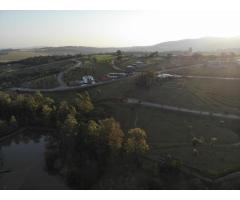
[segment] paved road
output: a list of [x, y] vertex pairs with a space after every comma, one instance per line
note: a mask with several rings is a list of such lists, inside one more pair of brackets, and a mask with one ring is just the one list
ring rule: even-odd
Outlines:
[[[130, 77], [126, 77], [112, 80], [106, 81], [98, 82], [94, 84], [73, 86], [67, 86], [63, 78], [64, 78], [64, 74], [75, 68], [80, 67], [81, 67], [82, 63], [81, 61], [77, 61], [78, 63], [72, 67], [71, 67], [64, 71], [59, 73], [57, 76], [57, 81], [58, 79], [59, 86], [54, 88], [48, 88], [46, 89], [42, 88], [36, 89], [28, 88], [24, 88], [18, 87], [10, 88], [10, 90], [14, 91], [29, 92], [33, 92], [37, 91], [44, 92], [50, 92], [63, 91], [67, 91], [76, 89], [87, 88], [101, 85], [108, 84], [115, 82], [116, 82], [125, 78], [129, 78]], [[116, 70], [122, 70], [114, 65], [114, 60], [112, 65], [115, 70], [116, 67]]]
[[209, 76], [182, 76], [180, 75], [179, 77], [187, 78], [191, 78], [204, 79], [209, 79], [224, 80], [234, 80], [232, 81], [240, 80], [240, 78], [238, 77], [223, 77]]
[[[210, 76], [202, 76], [186, 75], [178, 75], [177, 73], [176, 78], [186, 78], [207, 79], [224, 80], [234, 80], [232, 81], [240, 80], [240, 77], [226, 77]], [[183, 69], [195, 67], [201, 67], [204, 65], [202, 64], [197, 64], [193, 65], [190, 65], [186, 66], [178, 67], [167, 69], [161, 70], [157, 72], [159, 73], [170, 72], [175, 71], [181, 69]]]
[[[62, 72], [61, 72], [57, 75], [57, 79], [59, 84], [59, 86], [55, 88], [41, 89], [42, 88], [37, 89], [25, 88], [20, 88], [16, 87], [9, 89], [13, 91], [33, 92], [37, 91], [46, 92], [65, 91], [83, 88], [86, 88], [95, 86], [99, 85], [108, 84], [122, 79], [118, 79], [109, 81], [99, 82], [95, 84], [89, 85], [68, 86], [67, 86], [63, 79], [64, 75], [64, 74], [73, 69], [81, 66], [82, 65], [81, 61], [78, 61], [78, 63], [72, 67]], [[195, 64], [197, 65], [192, 65], [180, 67], [173, 68], [171, 69], [167, 69], [159, 71], [159, 73], [174, 71], [174, 70], [192, 67], [199, 67], [203, 65], [204, 64]], [[233, 78], [217, 77], [213, 77], [195, 76], [189, 76], [186, 78], [211, 78], [229, 80], [240, 80], [240, 78]], [[120, 71], [124, 71], [123, 70], [119, 68], [114, 64], [114, 60], [112, 60], [112, 65], [113, 69]], [[136, 76], [136, 75], [137, 74], [133, 75]]]
[[162, 109], [175, 111], [189, 113], [199, 115], [207, 116], [211, 116], [223, 118], [232, 119], [240, 119], [240, 116], [238, 115], [232, 114], [228, 114], [218, 113], [206, 111], [194, 110], [186, 108], [181, 108], [173, 106], [166, 105], [149, 102], [140, 100], [141, 99], [128, 98], [127, 101], [127, 103], [133, 104], [137, 104], [146, 106], [158, 108]]
[[112, 60], [111, 64], [112, 68], [116, 70], [116, 71], [120, 71], [123, 72], [124, 70], [116, 66], [114, 60]]
[[[73, 90], [75, 89], [86, 88], [94, 86], [106, 84], [116, 81], [118, 81], [118, 79], [116, 80], [107, 81], [103, 82], [99, 82], [93, 85], [85, 85], [71, 86], [67, 86], [65, 82], [64, 81], [64, 74], [75, 68], [80, 67], [82, 64], [82, 62], [77, 60], [74, 61], [77, 61], [77, 64], [72, 67], [71, 67], [64, 71], [59, 73], [57, 76], [57, 80], [59, 84], [59, 86], [54, 88], [40, 88], [36, 89], [28, 88], [17, 87], [11, 88], [9, 89], [13, 91], [32, 92], [39, 91], [43, 92], [47, 92], [64, 91]], [[201, 66], [201, 64], [197, 64], [199, 65], [195, 65], [179, 67], [171, 69], [167, 69], [159, 72], [172, 71], [176, 69], [192, 67], [197, 66]], [[112, 65], [113, 69], [117, 70], [122, 72], [123, 70], [115, 65], [114, 60], [112, 60]]]
[[127, 78], [131, 78], [129, 77], [123, 77], [125, 78], [121, 78], [107, 81], [98, 82], [94, 84], [90, 84], [74, 86], [59, 87], [46, 89], [39, 89], [23, 88], [11, 88], [10, 90], [14, 91], [27, 92], [34, 92], [38, 91], [43, 92], [50, 92], [65, 91], [76, 90], [74, 89], [88, 88], [97, 86], [102, 85], [108, 84], [122, 80]]
[[59, 86], [57, 87], [62, 88], [66, 88], [67, 86], [65, 82], [64, 81], [64, 74], [72, 70], [73, 69], [80, 67], [82, 64], [82, 62], [77, 60], [76, 59], [77, 63], [77, 64], [71, 67], [64, 71], [60, 72], [57, 76], [57, 80], [59, 84]]

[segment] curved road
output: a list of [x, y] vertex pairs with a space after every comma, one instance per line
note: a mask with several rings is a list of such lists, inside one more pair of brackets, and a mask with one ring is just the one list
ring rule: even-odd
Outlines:
[[[104, 81], [98, 82], [94, 84], [86, 85], [69, 86], [68, 87], [64, 81], [64, 74], [75, 68], [81, 67], [82, 63], [81, 61], [77, 61], [78, 63], [72, 67], [71, 67], [64, 71], [59, 73], [57, 76], [57, 80], [59, 84], [59, 86], [54, 88], [46, 88], [48, 89], [41, 88], [37, 89], [29, 88], [22, 88], [18, 87], [10, 88], [10, 90], [14, 91], [31, 92], [39, 91], [42, 92], [48, 92], [65, 91], [72, 90], [76, 89], [87, 88], [101, 85], [108, 84], [119, 81], [125, 78], [129, 78], [130, 77], [125, 77], [117, 79], [110, 80], [108, 81]], [[116, 70], [123, 71], [123, 70], [114, 65], [114, 61], [112, 61], [112, 67]]]
[[38, 91], [43, 92], [49, 92], [66, 91], [73, 90], [75, 89], [88, 88], [92, 87], [106, 84], [110, 84], [110, 83], [122, 80], [123, 79], [117, 79], [115, 80], [106, 81], [102, 82], [98, 82], [94, 84], [89, 85], [85, 84], [87, 85], [70, 86], [62, 87], [64, 86], [59, 87], [61, 86], [55, 88], [43, 89], [39, 89], [23, 88], [11, 88], [10, 90], [14, 91], [29, 92], [34, 92]]
[[58, 88], [63, 88], [67, 87], [66, 83], [64, 81], [64, 74], [72, 70], [73, 69], [80, 67], [81, 67], [82, 63], [81, 61], [77, 61], [76, 59], [77, 63], [77, 64], [73, 66], [62, 72], [61, 72], [57, 75], [57, 79], [59, 84]]
[[[64, 71], [59, 73], [57, 76], [57, 78], [59, 85], [58, 87], [45, 89], [41, 88], [37, 89], [27, 88], [17, 88], [19, 87], [10, 88], [10, 90], [14, 91], [33, 92], [37, 91], [46, 92], [64, 91], [78, 89], [82, 88], [86, 88], [95, 86], [100, 85], [111, 83], [122, 79], [118, 79], [109, 81], [99, 82], [95, 84], [91, 85], [85, 85], [71, 86], [67, 86], [63, 79], [64, 78], [64, 74], [73, 69], [81, 66], [82, 64], [82, 62], [81, 61], [77, 61], [78, 63], [72, 67], [71, 67]], [[204, 78], [211, 79], [230, 80], [240, 80], [240, 78], [235, 78], [231, 77], [231, 78], [222, 77], [218, 77], [198, 76], [181, 76], [177, 75], [177, 77], [188, 78], [197, 78], [206, 79]], [[170, 72], [178, 69], [182, 69], [192, 67], [199, 67], [203, 65], [204, 64], [194, 64], [196, 65], [191, 65], [187, 66], [177, 67], [169, 69], [165, 69], [157, 72], [161, 73], [166, 72]], [[120, 71], [124, 71], [123, 70], [116, 66], [114, 62], [114, 60], [112, 60], [112, 65], [113, 69]]]
[[123, 72], [124, 70], [116, 66], [114, 60], [112, 60], [111, 64], [113, 69], [117, 71], [119, 71]]

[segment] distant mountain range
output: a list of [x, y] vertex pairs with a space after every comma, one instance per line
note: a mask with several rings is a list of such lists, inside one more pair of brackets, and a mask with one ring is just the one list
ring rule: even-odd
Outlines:
[[113, 52], [120, 50], [128, 52], [152, 52], [156, 51], [160, 52], [171, 51], [186, 51], [191, 47], [195, 51], [206, 51], [204, 52], [219, 51], [229, 50], [240, 52], [240, 36], [236, 37], [226, 38], [213, 37], [209, 37], [194, 39], [187, 39], [175, 41], [171, 41], [160, 43], [155, 45], [147, 46], [141, 46], [114, 48], [108, 47], [110, 48], [98, 48], [94, 47], [76, 46], [49, 47], [21, 49], [21, 51], [30, 51], [50, 55], [78, 54], [108, 53]]

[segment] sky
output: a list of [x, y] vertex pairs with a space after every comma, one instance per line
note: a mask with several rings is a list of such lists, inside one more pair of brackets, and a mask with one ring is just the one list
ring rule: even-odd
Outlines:
[[184, 12], [172, 11], [85, 11], [0, 11], [0, 48], [19, 48], [45, 46], [82, 46], [105, 47], [114, 47], [137, 46], [151, 45], [167, 41], [189, 38], [196, 38], [210, 36], [223, 37], [240, 36], [240, 28], [239, 24], [240, 12], [214, 12], [208, 11], [194, 12], [188, 11]]

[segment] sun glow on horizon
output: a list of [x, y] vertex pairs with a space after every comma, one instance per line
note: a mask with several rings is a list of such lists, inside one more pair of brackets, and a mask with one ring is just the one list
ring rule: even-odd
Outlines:
[[149, 11], [0, 11], [0, 26], [3, 27], [0, 33], [0, 48], [42, 46], [84, 46], [107, 47], [140, 46], [156, 44], [162, 42], [190, 38], [194, 38], [210, 36], [223, 37], [230, 37], [240, 35], [240, 28], [237, 24], [240, 17], [240, 13], [233, 12], [229, 13], [194, 12], [171, 12]]

